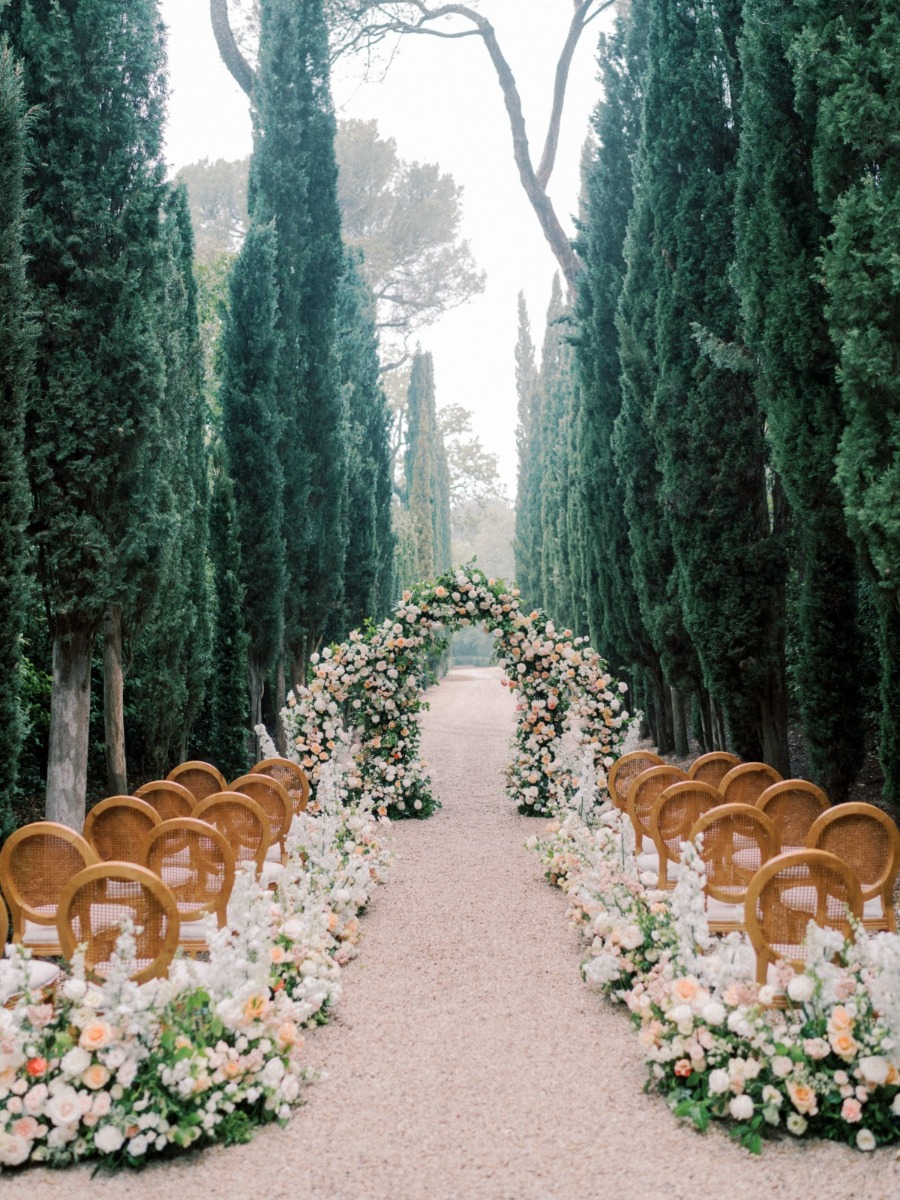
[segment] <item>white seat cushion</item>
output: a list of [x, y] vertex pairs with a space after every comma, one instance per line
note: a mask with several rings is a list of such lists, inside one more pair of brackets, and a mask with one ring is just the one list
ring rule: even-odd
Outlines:
[[[60, 969], [51, 963], [41, 960], [32, 960], [27, 965], [27, 974], [29, 989], [37, 991], [50, 986], [62, 975]], [[0, 961], [0, 1004], [6, 1003], [16, 992], [16, 983], [13, 981], [18, 979], [18, 973], [12, 963], [5, 961]], [[7, 946], [7, 954], [11, 948]]]
[[26, 945], [45, 946], [59, 944], [59, 936], [56, 924], [45, 925], [26, 920], [25, 925], [23, 941]]
[[744, 905], [725, 902], [708, 896], [707, 903], [707, 920], [714, 922], [732, 922], [743, 925], [744, 919]]
[[277, 881], [283, 872], [284, 869], [279, 858], [279, 862], [264, 861], [261, 876], [261, 880], [264, 885]]

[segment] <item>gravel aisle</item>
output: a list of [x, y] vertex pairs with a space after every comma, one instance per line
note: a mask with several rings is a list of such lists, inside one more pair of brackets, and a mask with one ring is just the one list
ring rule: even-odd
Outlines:
[[432, 693], [424, 749], [443, 810], [427, 822], [406, 822], [394, 827], [398, 860], [390, 886], [379, 891], [366, 918], [360, 956], [345, 972], [346, 992], [332, 1024], [309, 1035], [310, 1059], [329, 1076], [308, 1090], [308, 1103], [285, 1130], [265, 1129], [247, 1146], [192, 1155], [133, 1175], [91, 1177], [86, 1168], [60, 1173], [37, 1169], [0, 1181], [1, 1200], [92, 1197], [167, 1200], [255, 1197], [321, 1200], [550, 1200], [814, 1200], [895, 1200], [900, 1194], [900, 1165], [891, 1150], [866, 1156], [831, 1144], [786, 1142], [766, 1147], [760, 1159], [746, 1154], [719, 1129], [702, 1137], [676, 1123], [662, 1102], [641, 1093], [645, 1076], [638, 1045], [625, 1016], [587, 990], [579, 978], [577, 937], [564, 920], [565, 897], [548, 887], [523, 843], [537, 823], [517, 816], [504, 796], [501, 775], [513, 726], [512, 702], [494, 670], [458, 670]]

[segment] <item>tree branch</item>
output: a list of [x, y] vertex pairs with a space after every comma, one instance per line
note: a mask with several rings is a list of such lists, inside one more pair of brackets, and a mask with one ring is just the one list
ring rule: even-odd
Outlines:
[[221, 59], [237, 83], [248, 96], [252, 97], [255, 74], [238, 47], [231, 28], [228, 11], [228, 0], [210, 0], [210, 17], [212, 28]]

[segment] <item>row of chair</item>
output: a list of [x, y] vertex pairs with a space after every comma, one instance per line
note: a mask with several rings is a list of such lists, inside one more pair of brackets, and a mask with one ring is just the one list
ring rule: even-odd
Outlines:
[[[223, 927], [237, 867], [249, 867], [266, 883], [273, 884], [286, 862], [285, 837], [295, 814], [305, 808], [310, 790], [304, 774], [288, 760], [265, 760], [229, 786], [212, 765], [196, 763], [184, 764], [167, 780], [145, 785], [144, 796], [112, 797], [96, 805], [88, 815], [82, 834], [53, 822], [36, 822], [13, 833], [0, 851], [0, 880], [9, 905], [14, 941], [28, 946], [36, 956], [69, 956], [80, 943], [88, 941], [93, 965], [107, 961], [126, 915], [142, 931], [139, 938], [140, 979], [159, 972], [179, 946], [192, 955], [206, 948], [202, 918], [211, 913]], [[277, 777], [292, 783], [293, 798]], [[8, 920], [4, 906], [0, 924]], [[194, 791], [178, 780], [191, 781]], [[187, 815], [166, 816], [173, 810]]]
[[[657, 888], [674, 888], [678, 875], [682, 843], [702, 837], [700, 850], [706, 869], [707, 908], [711, 932], [747, 931], [756, 950], [758, 977], [764, 983], [768, 966], [780, 956], [799, 965], [803, 957], [802, 945], [810, 919], [850, 931], [849, 912], [870, 930], [896, 929], [893, 893], [900, 865], [900, 833], [891, 818], [875, 806], [856, 802], [830, 806], [822, 790], [803, 780], [772, 780], [773, 770], [764, 764], [727, 764], [725, 755], [703, 756], [720, 775], [719, 787], [702, 780], [702, 758], [687, 772], [660, 764], [656, 756], [638, 751], [619, 760], [609, 793], [627, 813], [635, 830], [638, 869], [654, 873]], [[627, 798], [622, 806], [622, 788], [628, 784]]]

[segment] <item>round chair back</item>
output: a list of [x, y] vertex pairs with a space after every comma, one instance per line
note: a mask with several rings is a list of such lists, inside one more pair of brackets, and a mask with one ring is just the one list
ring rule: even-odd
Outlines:
[[761, 793], [774, 784], [782, 781], [781, 775], [773, 768], [766, 763], [755, 762], [751, 763], [743, 763], [731, 769], [724, 777], [719, 785], [726, 803], [738, 803], [755, 804]]
[[724, 751], [713, 751], [700, 756], [691, 764], [688, 770], [689, 779], [700, 781], [718, 787], [726, 774], [734, 767], [740, 765], [741, 760], [735, 755]]
[[259, 775], [269, 775], [283, 786], [291, 798], [294, 814], [297, 815], [306, 809], [310, 793], [310, 785], [308, 777], [302, 767], [287, 759], [274, 757], [262, 760], [251, 768], [250, 774]]
[[900, 866], [900, 832], [891, 817], [876, 806], [860, 802], [847, 802], [829, 808], [819, 816], [809, 830], [806, 847], [831, 852], [852, 868], [860, 883], [864, 905], [863, 924], [868, 928], [895, 931], [896, 920], [893, 902], [894, 888]]
[[669, 890], [675, 886], [675, 880], [669, 877], [668, 862], [679, 863], [681, 859], [681, 844], [689, 839], [692, 828], [701, 815], [722, 803], [722, 798], [717, 788], [710, 784], [690, 779], [672, 784], [661, 793], [653, 805], [649, 820], [649, 827], [659, 858], [659, 877], [657, 887]]
[[90, 809], [85, 818], [83, 834], [101, 861], [117, 861], [140, 862], [142, 845], [148, 832], [160, 822], [159, 814], [150, 804], [139, 798], [130, 796], [115, 796], [103, 800]]
[[199, 761], [189, 761], [174, 768], [167, 776], [168, 780], [177, 782], [189, 790], [198, 802], [213, 794], [227, 790], [227, 783], [219, 770], [211, 764]]
[[641, 853], [643, 838], [651, 839], [650, 818], [655, 803], [664, 790], [675, 783], [685, 781], [687, 777], [684, 771], [674, 766], [662, 765], [648, 768], [635, 777], [629, 790], [626, 809], [635, 831], [637, 853]]
[[224, 835], [234, 854], [236, 865], [241, 866], [253, 865], [257, 873], [261, 872], [270, 842], [268, 817], [258, 802], [240, 793], [225, 791], [213, 795], [200, 802], [194, 812], [194, 818], [214, 826]]
[[57, 913], [62, 889], [71, 878], [86, 867], [98, 861], [97, 854], [81, 834], [60, 823], [42, 821], [27, 825], [13, 832], [6, 840], [0, 852], [0, 884], [8, 902], [13, 930], [13, 940], [31, 946], [34, 954], [59, 955], [61, 951], [56, 930]]
[[227, 907], [234, 881], [235, 869], [235, 856], [224, 834], [209, 822], [192, 818], [175, 818], [160, 824], [150, 831], [144, 842], [142, 863], [162, 879], [174, 894], [182, 924], [198, 920], [208, 913], [215, 913], [220, 927], [225, 925]]
[[197, 802], [193, 793], [187, 788], [173, 780], [156, 780], [146, 783], [135, 791], [135, 796], [144, 800], [158, 812], [161, 822], [181, 817], [190, 817]]
[[639, 774], [651, 767], [665, 765], [661, 757], [649, 751], [633, 751], [621, 756], [609, 770], [607, 784], [610, 797], [614, 805], [621, 810], [625, 810], [631, 785]]
[[286, 863], [286, 838], [292, 822], [294, 811], [291, 799], [284, 787], [272, 777], [265, 775], [248, 774], [235, 779], [228, 790], [248, 796], [257, 801], [266, 813], [269, 823], [269, 831], [270, 845], [278, 844], [281, 849], [282, 858]]
[[778, 830], [783, 852], [806, 848], [809, 830], [818, 817], [830, 807], [828, 799], [824, 792], [815, 785], [803, 780], [788, 779], [772, 785], [764, 790], [756, 801], [756, 807], [772, 819]]

